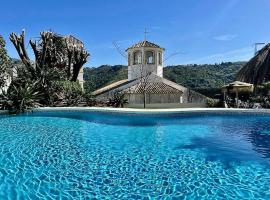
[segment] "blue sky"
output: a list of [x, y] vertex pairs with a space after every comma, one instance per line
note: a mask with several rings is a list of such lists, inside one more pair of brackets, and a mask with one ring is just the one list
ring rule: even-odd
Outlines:
[[112, 42], [116, 41], [121, 49], [125, 50], [129, 45], [144, 39], [144, 27], [149, 29], [148, 40], [157, 43], [166, 49], [166, 56], [176, 52], [183, 52], [168, 60], [165, 64], [218, 63], [224, 61], [241, 61], [250, 59], [254, 53], [254, 42], [268, 42], [270, 38], [270, 28], [269, 24], [270, 14], [270, 0], [264, 0], [78, 0], [74, 1], [68, 0], [48, 0], [44, 1], [30, 0], [25, 1], [13, 0], [1, 0], [0, 25], [0, 32], [7, 41], [8, 52], [13, 57], [17, 57], [17, 53], [8, 39], [9, 32], [19, 32], [25, 28], [28, 39], [38, 37], [40, 31], [50, 29], [61, 34], [73, 34], [84, 42], [91, 55], [87, 66], [98, 66], [104, 64], [126, 64], [125, 60], [113, 47]]

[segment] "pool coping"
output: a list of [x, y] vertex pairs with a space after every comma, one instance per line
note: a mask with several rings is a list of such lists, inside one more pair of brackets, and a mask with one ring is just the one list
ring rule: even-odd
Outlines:
[[7, 114], [9, 112], [5, 110], [0, 110], [0, 115], [3, 114]]
[[[39, 107], [41, 108], [36, 108], [32, 111], [42, 112], [51, 111], [66, 111], [73, 112], [71, 111], [94, 112], [111, 113], [115, 113], [122, 114], [120, 113], [133, 114], [175, 114], [180, 113], [178, 114], [191, 113], [217, 113], [222, 114], [231, 113], [246, 114], [248, 113], [253, 114], [251, 113], [258, 114], [270, 114], [270, 109], [253, 109], [231, 108], [178, 108], [172, 109], [174, 108], [166, 109], [144, 109], [126, 108], [122, 108], [102, 107]], [[3, 114], [8, 114], [8, 111], [2, 110], [0, 110], [0, 115]]]
[[231, 108], [186, 108], [166, 109], [143, 109], [125, 108], [121, 108], [101, 107], [44, 107], [40, 108], [37, 108], [33, 110], [36, 111], [89, 111], [115, 113], [132, 113], [137, 114], [135, 113], [146, 114], [166, 114], [173, 113], [202, 113], [207, 112], [212, 113], [266, 113], [270, 114], [270, 109], [251, 109]]

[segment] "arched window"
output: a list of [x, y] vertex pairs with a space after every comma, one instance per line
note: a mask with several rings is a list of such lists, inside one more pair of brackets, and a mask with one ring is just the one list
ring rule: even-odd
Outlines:
[[158, 64], [161, 65], [162, 65], [162, 53], [160, 51], [158, 54]]
[[134, 52], [134, 58], [133, 63], [134, 65], [139, 64], [143, 63], [142, 62], [142, 52], [141, 51], [138, 51]]
[[155, 63], [154, 60], [155, 62], [154, 56], [154, 52], [152, 51], [146, 51], [145, 56], [147, 65], [148, 64], [154, 64]]

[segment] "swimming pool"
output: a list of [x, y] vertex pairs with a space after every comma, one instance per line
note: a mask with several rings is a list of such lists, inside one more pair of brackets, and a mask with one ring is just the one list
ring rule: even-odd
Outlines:
[[81, 111], [74, 111], [42, 111], [27, 115], [11, 116], [0, 116], [0, 199], [61, 199], [105, 199], [230, 199], [270, 199], [270, 114], [247, 114], [197, 112], [193, 113], [146, 114]]

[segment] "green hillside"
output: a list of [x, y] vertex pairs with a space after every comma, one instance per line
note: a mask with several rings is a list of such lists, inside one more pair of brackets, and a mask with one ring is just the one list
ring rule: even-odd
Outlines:
[[[234, 80], [236, 74], [239, 70], [246, 62], [227, 62], [225, 63], [216, 64], [192, 65], [182, 65], [168, 66], [164, 68], [164, 77], [168, 79], [184, 86], [198, 91], [208, 96], [212, 97], [217, 93], [219, 93], [219, 89], [221, 86]], [[119, 65], [109, 66], [111, 65], [103, 65], [96, 68], [92, 68], [86, 67], [84, 70], [85, 90], [88, 92], [91, 92], [97, 89], [119, 80], [127, 79], [127, 66]], [[18, 66], [22, 65], [21, 61], [16, 59], [12, 59], [13, 66]]]
[[[207, 65], [209, 64], [201, 65], [181, 65], [169, 66], [164, 68], [164, 77], [168, 79], [177, 83], [196, 90], [208, 95], [210, 87], [212, 91], [216, 88], [220, 88], [224, 83], [228, 83], [234, 80], [235, 76], [238, 71], [245, 63], [243, 62], [226, 62], [228, 63], [215, 64]], [[107, 65], [104, 65], [97, 68], [85, 68], [84, 75], [86, 91], [93, 91], [99, 88], [109, 84], [113, 82], [127, 78], [127, 67], [120, 65], [111, 66]], [[212, 94], [209, 95], [212, 96]]]
[[127, 67], [122, 65], [108, 66], [110, 65], [103, 65], [97, 68], [85, 68], [84, 70], [85, 90], [89, 92], [91, 92], [99, 88], [107, 85], [114, 82], [119, 80], [126, 79], [128, 71], [127, 72]]

